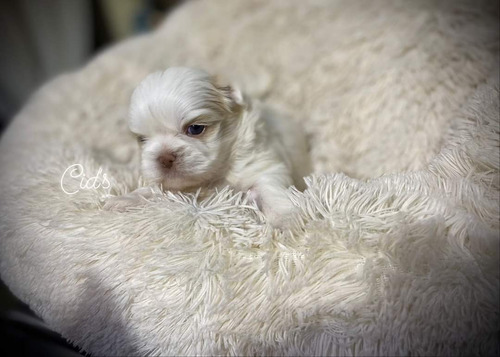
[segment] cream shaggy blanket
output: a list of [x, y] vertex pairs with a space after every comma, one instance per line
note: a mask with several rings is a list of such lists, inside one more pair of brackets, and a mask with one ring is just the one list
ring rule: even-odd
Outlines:
[[[499, 163], [498, 2], [316, 1], [309, 3], [285, 1], [188, 2], [169, 16], [158, 31], [113, 46], [76, 73], [64, 75], [43, 87], [18, 115], [1, 140], [1, 229], [0, 250], [1, 276], [8, 286], [55, 330], [85, 350], [100, 355], [433, 355], [498, 355], [499, 311]], [[301, 210], [301, 225], [288, 232], [279, 232], [266, 225], [260, 212], [241, 195], [226, 188], [203, 201], [195, 196], [159, 192], [145, 207], [123, 213], [101, 210], [107, 193], [122, 194], [142, 185], [138, 170], [138, 149], [126, 126], [127, 104], [133, 87], [149, 72], [173, 65], [200, 67], [240, 84], [248, 93], [280, 107], [305, 124], [311, 141], [315, 172], [308, 179], [308, 189], [302, 193], [290, 189], [290, 195]], [[88, 178], [80, 183], [79, 170]], [[68, 174], [68, 166], [81, 164]]]

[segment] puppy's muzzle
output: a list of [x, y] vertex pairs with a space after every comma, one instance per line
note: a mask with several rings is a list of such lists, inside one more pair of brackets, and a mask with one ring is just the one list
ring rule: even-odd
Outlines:
[[158, 156], [157, 161], [160, 166], [165, 169], [171, 169], [176, 159], [176, 155], [172, 153], [165, 152]]

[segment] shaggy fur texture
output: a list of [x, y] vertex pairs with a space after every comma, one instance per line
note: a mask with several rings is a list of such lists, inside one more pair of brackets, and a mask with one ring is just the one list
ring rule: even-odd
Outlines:
[[[129, 117], [129, 129], [137, 136], [141, 149], [141, 175], [149, 185], [158, 185], [164, 190], [187, 193], [204, 190], [204, 197], [216, 188], [220, 189], [229, 186], [237, 191], [246, 192], [266, 216], [266, 222], [277, 228], [284, 228], [293, 223], [296, 208], [288, 196], [287, 190], [291, 186], [302, 190], [305, 186], [304, 178], [312, 172], [305, 133], [298, 122], [277, 112], [268, 106], [244, 96], [239, 89], [217, 83], [216, 78], [199, 69], [180, 67], [171, 67], [162, 72], [155, 72], [144, 79], [134, 91], [131, 98]], [[146, 187], [142, 187], [124, 196], [112, 196], [105, 202], [104, 209], [125, 211], [128, 207], [137, 207], [152, 197], [152, 191]]]
[[[101, 355], [147, 354], [164, 355], [222, 354], [235, 355], [445, 355], [498, 354], [499, 310], [499, 168], [498, 3], [424, 2], [316, 1], [307, 6], [285, 1], [189, 2], [172, 14], [158, 31], [121, 44], [105, 52], [80, 71], [59, 78], [43, 87], [19, 114], [0, 142], [1, 218], [0, 260], [2, 280], [55, 330], [88, 351]], [[282, 234], [262, 222], [262, 213], [242, 195], [225, 189], [202, 201], [195, 196], [156, 192], [155, 198], [142, 208], [126, 213], [101, 211], [106, 193], [127, 193], [140, 186], [138, 149], [127, 128], [128, 101], [135, 85], [150, 72], [174, 65], [198, 67], [227, 76], [252, 95], [289, 110], [295, 118], [307, 118], [315, 170], [304, 193], [289, 191], [300, 212], [300, 226]], [[77, 162], [90, 178], [101, 168], [112, 188], [83, 189], [71, 196], [62, 192], [60, 178], [67, 167]], [[71, 177], [63, 183], [71, 193], [79, 188], [80, 179]]]

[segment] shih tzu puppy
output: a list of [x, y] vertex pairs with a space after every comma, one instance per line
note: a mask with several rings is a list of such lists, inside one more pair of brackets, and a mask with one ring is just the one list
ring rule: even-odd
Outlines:
[[[310, 173], [310, 162], [305, 137], [302, 129], [290, 119], [257, 102], [244, 97], [240, 91], [232, 87], [219, 85], [215, 79], [204, 71], [190, 68], [172, 67], [163, 72], [154, 73], [145, 78], [133, 93], [130, 106], [129, 128], [137, 137], [142, 148], [141, 165], [143, 177], [151, 183], [159, 185], [165, 190], [186, 192], [195, 191], [199, 188], [214, 188], [229, 185], [238, 190], [246, 192], [264, 214], [268, 222], [275, 227], [284, 227], [296, 209], [286, 193], [288, 186], [295, 185], [299, 190], [304, 188], [303, 177]], [[121, 210], [148, 198], [152, 191], [145, 187], [124, 196], [109, 198], [103, 208]]]

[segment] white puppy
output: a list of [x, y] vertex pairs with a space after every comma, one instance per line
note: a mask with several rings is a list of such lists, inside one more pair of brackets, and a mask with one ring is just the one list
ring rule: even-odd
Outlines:
[[[201, 70], [189, 68], [175, 67], [149, 75], [135, 90], [131, 98], [129, 128], [138, 138], [142, 147], [142, 173], [146, 180], [167, 190], [188, 192], [201, 188], [211, 188], [229, 185], [238, 190], [247, 191], [263, 212], [268, 222], [275, 227], [282, 227], [293, 214], [294, 208], [286, 193], [287, 188], [293, 184], [299, 189], [304, 189], [303, 177], [310, 173], [310, 162], [305, 138], [302, 130], [290, 119], [282, 116], [258, 102], [252, 102], [231, 86], [220, 86], [213, 77]], [[105, 209], [120, 209], [137, 203], [143, 197], [148, 197], [152, 191], [142, 188], [125, 196], [112, 198], [106, 202]]]

